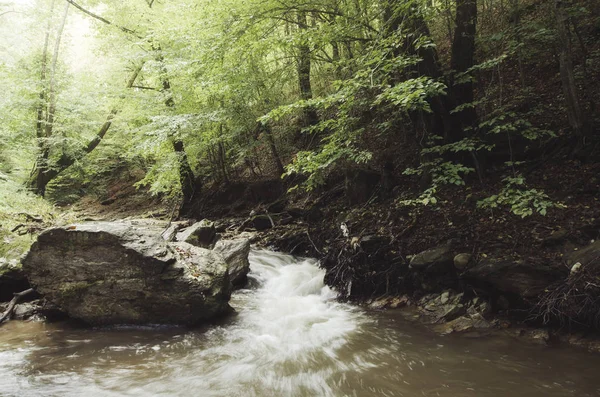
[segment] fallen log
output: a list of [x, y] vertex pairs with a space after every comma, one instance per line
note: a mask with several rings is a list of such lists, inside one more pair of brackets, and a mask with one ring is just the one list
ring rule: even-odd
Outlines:
[[4, 312], [0, 318], [0, 324], [7, 320], [11, 317], [16, 306], [20, 301], [22, 298], [34, 292], [34, 289], [31, 288], [24, 291], [17, 293], [15, 293], [13, 298], [9, 303], [8, 307], [5, 312]]

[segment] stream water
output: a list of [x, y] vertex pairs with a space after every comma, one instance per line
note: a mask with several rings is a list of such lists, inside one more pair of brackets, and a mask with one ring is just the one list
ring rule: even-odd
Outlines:
[[314, 262], [267, 251], [252, 251], [251, 257], [250, 287], [235, 293], [231, 301], [238, 314], [220, 324], [199, 329], [148, 327], [97, 329], [84, 329], [64, 324], [10, 322], [0, 329], [0, 396], [267, 396], [528, 396], [600, 396], [600, 357], [571, 349], [549, 348], [526, 344], [507, 337], [468, 338], [463, 336], [438, 336], [392, 312], [369, 312], [335, 301], [335, 293], [323, 284], [323, 273]]

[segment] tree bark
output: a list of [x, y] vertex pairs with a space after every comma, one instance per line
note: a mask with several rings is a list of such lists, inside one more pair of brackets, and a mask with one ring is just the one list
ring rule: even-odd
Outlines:
[[42, 53], [41, 63], [40, 84], [41, 85], [38, 104], [36, 114], [36, 136], [41, 142], [44, 132], [44, 121], [45, 123], [44, 108], [47, 106], [46, 101], [47, 86], [46, 88], [47, 70], [47, 62], [50, 32], [52, 15], [54, 8], [55, 0], [52, 0], [50, 8], [50, 13], [47, 24]]
[[[173, 149], [177, 157], [179, 172], [179, 178], [182, 196], [182, 203], [180, 211], [185, 207], [191, 203], [196, 193], [197, 188], [196, 177], [189, 163], [183, 140], [177, 137], [170, 136]], [[164, 58], [160, 52], [161, 48], [159, 47], [154, 49], [159, 52], [157, 59], [161, 65], [161, 70], [162, 92], [166, 95], [165, 106], [172, 109], [175, 109], [175, 101], [173, 97], [171, 84], [167, 74], [166, 66], [164, 64]]]
[[264, 133], [266, 138], [274, 161], [278, 172], [280, 177], [285, 173], [285, 169], [282, 162], [277, 149], [272, 132], [270, 125], [262, 125], [262, 129]]
[[45, 127], [45, 137], [48, 138], [52, 135], [56, 108], [57, 97], [56, 90], [56, 71], [61, 41], [68, 13], [70, 3], [66, 2], [62, 18], [61, 19], [61, 23], [57, 31], [56, 41], [51, 65], [50, 74], [49, 97], [48, 112], [47, 121]]
[[565, 7], [565, 2], [562, 0], [554, 0], [554, 5], [556, 20], [558, 45], [559, 49], [559, 63], [563, 92], [566, 101], [567, 113], [570, 125], [578, 139], [579, 143], [583, 144], [585, 121], [580, 103], [575, 80], [572, 53], [571, 34], [568, 25], [568, 16]]
[[[311, 52], [308, 44], [302, 37], [302, 42], [298, 48], [298, 54], [297, 67], [300, 95], [302, 100], [309, 100], [313, 98], [313, 94], [311, 80]], [[313, 107], [304, 107], [304, 118], [303, 127], [307, 127], [312, 126], [318, 123], [318, 116]], [[305, 32], [308, 28], [306, 12], [298, 11], [297, 18], [297, 24], [301, 33]]]
[[[403, 29], [413, 34], [409, 37], [404, 37], [403, 48], [398, 49], [394, 56], [399, 56], [402, 50], [406, 53], [418, 56], [421, 60], [416, 66], [409, 68], [404, 76], [397, 76], [398, 80], [402, 78], [418, 76], [425, 76], [440, 80], [444, 77], [438, 59], [437, 50], [432, 46], [428, 46], [416, 48], [414, 45], [415, 37], [431, 37], [429, 29], [425, 20], [419, 10], [410, 7], [408, 14], [403, 14], [394, 9], [394, 1], [383, 0], [383, 25], [384, 35], [390, 36]], [[412, 118], [423, 125], [423, 134], [431, 134], [443, 137], [447, 141], [456, 139], [458, 132], [454, 119], [449, 112], [454, 106], [450, 91], [447, 96], [438, 96], [427, 99], [433, 113], [420, 112]]]
[[[453, 38], [451, 58], [451, 67], [456, 74], [461, 74], [465, 73], [474, 66], [475, 50], [475, 42], [477, 18], [477, 0], [456, 0], [456, 12], [454, 38]], [[456, 106], [468, 104], [472, 104], [474, 100], [474, 89], [472, 81], [453, 83], [452, 90]], [[477, 115], [474, 107], [470, 106], [458, 113], [459, 121], [463, 129], [468, 128], [472, 128], [476, 126]]]

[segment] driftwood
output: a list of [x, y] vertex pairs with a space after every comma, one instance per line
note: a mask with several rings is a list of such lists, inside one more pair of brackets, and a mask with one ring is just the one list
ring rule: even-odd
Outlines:
[[22, 298], [34, 292], [34, 289], [31, 288], [24, 291], [17, 293], [15, 293], [13, 298], [10, 302], [7, 309], [6, 310], [2, 315], [0, 318], [0, 324], [9, 319], [10, 319], [15, 308]]

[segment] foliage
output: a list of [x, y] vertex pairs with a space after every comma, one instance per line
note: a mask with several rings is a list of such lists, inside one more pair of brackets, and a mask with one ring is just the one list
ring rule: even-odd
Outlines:
[[20, 260], [20, 258], [29, 247], [32, 241], [30, 236], [26, 234], [20, 235], [13, 229], [20, 225], [28, 223], [31, 216], [43, 222], [54, 222], [58, 221], [58, 211], [49, 203], [41, 198], [29, 193], [20, 183], [16, 182], [9, 177], [0, 174], [0, 257], [10, 260]]
[[512, 213], [523, 218], [532, 215], [535, 211], [541, 215], [546, 215], [549, 208], [562, 208], [566, 207], [562, 203], [552, 201], [549, 196], [542, 191], [534, 188], [529, 188], [526, 184], [525, 179], [521, 174], [513, 177], [508, 177], [504, 179], [505, 185], [497, 195], [493, 195], [477, 202], [477, 207], [482, 208], [492, 209], [507, 205]]

